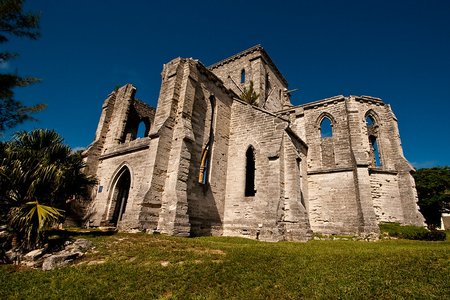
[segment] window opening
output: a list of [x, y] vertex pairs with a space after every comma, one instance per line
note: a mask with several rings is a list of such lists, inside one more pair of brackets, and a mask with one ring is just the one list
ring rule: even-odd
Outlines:
[[210, 127], [209, 137], [207, 142], [201, 153], [200, 168], [199, 176], [197, 181], [205, 186], [206, 186], [209, 179], [210, 167], [211, 151], [213, 146], [214, 140], [214, 130], [213, 123], [214, 125], [215, 105], [215, 98], [212, 94], [209, 98], [211, 110], [211, 114]]
[[332, 124], [331, 120], [327, 117], [324, 117], [320, 124], [320, 130], [322, 139], [323, 138], [332, 137]]
[[245, 69], [242, 69], [241, 72], [241, 81], [240, 79], [241, 84], [245, 83], [246, 77]]
[[246, 156], [246, 174], [245, 191], [245, 195], [246, 197], [255, 196], [256, 191], [255, 188], [255, 161], [254, 150], [252, 146], [251, 146], [247, 149]]
[[200, 166], [199, 178], [198, 179], [199, 183], [206, 185], [205, 184], [207, 183], [209, 174], [209, 143], [208, 143], [202, 152]]
[[375, 121], [373, 117], [369, 115], [366, 117], [366, 125], [369, 126], [373, 126], [375, 123]]
[[142, 138], [146, 137], [147, 133], [147, 128], [145, 127], [147, 127], [144, 121], [143, 120], [139, 122], [138, 129], [136, 134], [136, 138]]
[[371, 149], [372, 165], [374, 165], [376, 167], [381, 167], [381, 161], [378, 147], [377, 140], [375, 136], [370, 136], [369, 139]]

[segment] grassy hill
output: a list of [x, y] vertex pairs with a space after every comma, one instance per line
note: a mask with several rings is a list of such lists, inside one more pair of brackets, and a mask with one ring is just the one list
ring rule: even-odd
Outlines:
[[179, 238], [157, 235], [119, 233], [111, 236], [83, 236], [93, 241], [95, 247], [74, 265], [60, 269], [46, 272], [7, 265], [0, 266], [0, 299], [18, 298], [49, 299], [96, 299], [100, 298], [141, 299], [297, 299], [301, 298], [314, 299], [399, 299], [403, 298], [444, 299], [450, 297], [450, 241], [432, 242], [397, 240], [390, 240], [375, 242], [347, 241], [311, 241], [307, 243], [269, 243], [237, 238], [216, 237], [198, 238]]

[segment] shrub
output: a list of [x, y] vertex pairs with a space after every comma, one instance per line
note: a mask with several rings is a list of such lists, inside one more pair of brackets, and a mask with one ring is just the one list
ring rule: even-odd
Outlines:
[[415, 240], [440, 241], [446, 240], [446, 233], [442, 231], [438, 231], [434, 230], [430, 231], [423, 227], [408, 225], [403, 226], [397, 223], [384, 223], [380, 225], [380, 230], [382, 233], [386, 233], [390, 236], [395, 237], [406, 239]]

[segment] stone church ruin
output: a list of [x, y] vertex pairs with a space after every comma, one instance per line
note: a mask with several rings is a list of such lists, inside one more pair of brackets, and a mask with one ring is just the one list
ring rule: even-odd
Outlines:
[[[153, 108], [135, 98], [135, 87], [128, 84], [111, 93], [104, 102], [94, 142], [85, 150], [86, 172], [97, 177], [99, 181], [93, 192], [89, 222], [91, 226], [114, 226], [124, 230], [135, 229], [180, 236], [222, 235], [227, 236], [241, 236], [269, 241], [292, 240], [309, 240], [313, 233], [369, 236], [379, 234], [379, 222], [396, 222], [423, 226], [424, 220], [418, 209], [415, 184], [411, 174], [414, 170], [403, 155], [396, 118], [389, 105], [378, 98], [366, 96], [337, 96], [297, 106], [291, 105], [287, 82], [261, 45], [257, 45], [208, 67], [193, 59], [177, 58], [163, 66], [162, 81], [157, 107]], [[253, 106], [240, 99], [243, 89], [251, 83], [259, 96]]]

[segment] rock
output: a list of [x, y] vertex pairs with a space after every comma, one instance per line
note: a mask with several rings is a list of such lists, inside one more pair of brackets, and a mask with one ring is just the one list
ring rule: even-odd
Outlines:
[[166, 267], [171, 263], [168, 261], [162, 261], [160, 262], [161, 266]]
[[74, 252], [78, 251], [85, 252], [92, 246], [92, 242], [90, 240], [84, 239], [78, 239], [76, 240], [65, 248], [66, 251], [74, 251]]
[[10, 263], [11, 262], [15, 264], [18, 264], [20, 260], [20, 253], [15, 251], [11, 249], [11, 250], [5, 252], [5, 254]]
[[22, 256], [20, 263], [22, 265], [33, 268], [37, 268], [41, 267], [43, 262], [43, 258], [42, 258], [45, 251], [45, 248], [39, 248], [41, 249], [36, 249], [29, 252]]
[[42, 268], [45, 271], [50, 270], [61, 267], [67, 265], [74, 260], [84, 255], [84, 251], [85, 252], [92, 246], [92, 242], [88, 240], [84, 239], [77, 239], [72, 243], [66, 246], [65, 249], [45, 258], [43, 261]]
[[36, 249], [29, 252], [23, 256], [23, 261], [33, 261], [37, 260], [43, 256], [45, 249], [43, 248], [39, 248], [41, 249]]
[[77, 258], [83, 255], [83, 253], [79, 252], [69, 252], [62, 250], [64, 251], [61, 251], [56, 254], [50, 256], [43, 261], [42, 268], [45, 271], [51, 270], [67, 265], [72, 261]]

